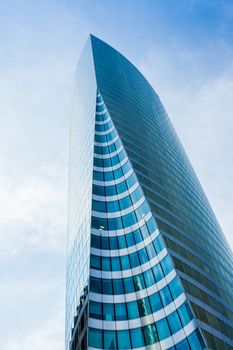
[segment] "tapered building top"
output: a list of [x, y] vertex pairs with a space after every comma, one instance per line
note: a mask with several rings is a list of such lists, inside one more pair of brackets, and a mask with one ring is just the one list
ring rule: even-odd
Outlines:
[[233, 293], [232, 288], [233, 260], [232, 253], [199, 182], [162, 104], [152, 87], [138, 70], [121, 54], [103, 41], [92, 35], [88, 39], [79, 62], [76, 74], [77, 85], [70, 132], [70, 154], [67, 269], [66, 322], [66, 349], [171, 349], [233, 349]]

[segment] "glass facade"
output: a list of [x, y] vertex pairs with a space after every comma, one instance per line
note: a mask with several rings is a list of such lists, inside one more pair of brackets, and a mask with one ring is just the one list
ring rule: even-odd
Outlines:
[[233, 349], [232, 254], [205, 195], [158, 97], [150, 85], [136, 68], [116, 50], [91, 35], [84, 49], [77, 71], [77, 98], [71, 127], [68, 244], [66, 328], [66, 349], [199, 349]]

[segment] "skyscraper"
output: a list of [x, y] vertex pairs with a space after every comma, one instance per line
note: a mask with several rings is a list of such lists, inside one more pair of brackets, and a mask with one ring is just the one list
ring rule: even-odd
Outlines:
[[66, 349], [178, 349], [233, 349], [233, 256], [208, 201], [157, 94], [139, 71], [117, 51], [96, 37], [90, 36], [81, 55], [76, 74], [77, 81], [70, 135], [70, 161], [69, 184], [66, 317]]

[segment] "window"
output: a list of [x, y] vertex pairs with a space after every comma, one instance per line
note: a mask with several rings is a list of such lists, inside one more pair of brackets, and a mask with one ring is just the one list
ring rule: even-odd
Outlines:
[[118, 236], [118, 241], [119, 249], [121, 249], [126, 248], [126, 244], [125, 235], [121, 235], [123, 236]]
[[193, 320], [193, 317], [192, 312], [188, 303], [189, 302], [185, 302], [178, 310], [179, 315], [183, 325], [184, 327], [192, 318]]
[[101, 280], [97, 278], [93, 277], [91, 277], [90, 280], [90, 290], [95, 293], [101, 293]]
[[113, 294], [112, 287], [112, 281], [107, 279], [103, 279], [102, 281], [103, 285], [103, 294]]
[[134, 240], [133, 235], [134, 234], [130, 233], [126, 235], [127, 246], [129, 247], [135, 244]]
[[102, 257], [102, 270], [107, 271], [111, 271], [110, 260], [108, 257]]
[[154, 325], [149, 325], [145, 327], [143, 327], [143, 331], [145, 339], [146, 345], [150, 345], [156, 343], [158, 340], [157, 333]]
[[164, 277], [160, 264], [158, 264], [154, 266], [153, 265], [152, 270], [153, 270], [156, 282], [157, 282], [163, 278]]
[[167, 320], [165, 317], [164, 319], [157, 321], [156, 324], [159, 337], [160, 340], [162, 340], [170, 336], [171, 335], [168, 325]]
[[128, 255], [124, 255], [126, 256], [121, 256], [120, 260], [121, 259], [122, 270], [130, 269], [130, 264]]
[[135, 289], [135, 291], [139, 291], [145, 288], [145, 285], [144, 280], [142, 275], [136, 275], [138, 276], [133, 276], [134, 283]]
[[148, 287], [155, 283], [154, 277], [151, 269], [148, 270], [143, 273], [143, 274], [146, 286], [147, 287]]
[[110, 321], [114, 320], [115, 319], [114, 316], [114, 308], [113, 304], [109, 303], [105, 303], [104, 305], [103, 303], [103, 315], [105, 320]]
[[134, 286], [133, 280], [132, 277], [127, 277], [129, 278], [125, 278], [123, 279], [125, 292], [126, 294], [131, 293], [135, 291]]
[[91, 259], [90, 263], [91, 267], [92, 268], [100, 270], [101, 268], [100, 258], [99, 256], [91, 255]]
[[127, 306], [127, 310], [129, 319], [139, 318], [140, 317], [139, 314], [138, 306], [136, 301], [132, 301], [134, 302], [130, 302], [126, 304]]
[[88, 340], [89, 346], [93, 347], [97, 347], [101, 349], [103, 348], [102, 333], [102, 331], [97, 329], [89, 328], [89, 342]]
[[174, 312], [167, 317], [168, 322], [172, 333], [173, 334], [180, 330], [182, 327], [180, 320], [176, 311]]
[[150, 305], [151, 303], [152, 312], [155, 312], [161, 309], [162, 309], [162, 303], [158, 292], [154, 294], [150, 296], [149, 295]]
[[113, 279], [113, 284], [114, 294], [124, 294], [122, 279]]
[[[116, 342], [116, 333], [113, 331], [109, 331], [105, 330], [104, 333], [104, 349], [117, 349]], [[96, 344], [95, 345], [96, 347]]]
[[117, 331], [118, 347], [118, 349], [131, 349], [131, 345], [130, 341], [129, 330], [124, 330], [120, 331]]
[[111, 258], [112, 260], [112, 271], [117, 271], [121, 270], [120, 265], [120, 261], [119, 257], [115, 257]]
[[100, 303], [98, 303], [91, 301], [89, 303], [89, 309], [90, 317], [98, 319], [102, 319], [102, 304]]
[[173, 297], [175, 299], [183, 292], [183, 288], [179, 280], [178, 275], [176, 278], [172, 280], [172, 281], [169, 285], [170, 290]]
[[131, 264], [132, 269], [133, 268], [139, 266], [139, 261], [137, 252], [134, 253], [129, 255]]
[[165, 288], [161, 289], [159, 293], [160, 293], [160, 295], [163, 305], [165, 306], [171, 303], [172, 302], [172, 298], [169, 290], [168, 287], [163, 287]]
[[131, 332], [132, 347], [135, 348], [140, 347], [144, 347], [144, 341], [142, 332], [141, 328], [137, 328], [135, 329], [131, 329], [130, 334]]
[[125, 304], [121, 303], [120, 304], [116, 303], [115, 306], [116, 320], [125, 320], [127, 319], [126, 308]]

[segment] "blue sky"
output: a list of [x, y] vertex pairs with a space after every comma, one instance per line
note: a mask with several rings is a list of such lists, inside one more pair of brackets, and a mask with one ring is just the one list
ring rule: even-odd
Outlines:
[[218, 218], [232, 247], [233, 243], [232, 231], [233, 221], [232, 215], [233, 193], [232, 183], [233, 161], [233, 2], [224, 0], [133, 0], [104, 1], [52, 0], [1, 0], [0, 5], [0, 107], [1, 111], [0, 150], [1, 163], [0, 182], [1, 193], [0, 238], [1, 247], [0, 258], [0, 349], [5, 350], [62, 350], [64, 346], [64, 300], [65, 276], [68, 139], [69, 113], [71, 106], [75, 67], [83, 45], [89, 33], [95, 34], [121, 51], [142, 71], [159, 94], [181, 139]]

